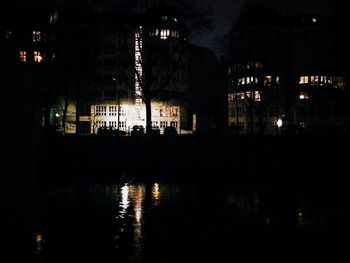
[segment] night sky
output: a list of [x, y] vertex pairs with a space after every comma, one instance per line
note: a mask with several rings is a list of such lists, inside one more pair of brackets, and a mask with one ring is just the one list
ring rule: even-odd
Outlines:
[[215, 51], [218, 56], [222, 56], [222, 49], [215, 39], [221, 38], [230, 31], [231, 27], [245, 8], [251, 4], [260, 4], [269, 5], [281, 12], [287, 14], [301, 14], [310, 13], [330, 15], [335, 12], [335, 7], [342, 1], [334, 0], [259, 0], [206, 0], [214, 4], [215, 7], [212, 18], [213, 26], [213, 30], [206, 32], [204, 32], [197, 38], [192, 39], [193, 42], [199, 45], [207, 47]]
[[[230, 30], [242, 11], [251, 4], [260, 4], [269, 5], [281, 12], [287, 14], [291, 14], [310, 13], [332, 15], [335, 11], [336, 7], [341, 10], [343, 8], [338, 6], [342, 4], [344, 5], [342, 0], [201, 0], [199, 1], [208, 3], [214, 7], [212, 17], [212, 30], [205, 32], [201, 32], [191, 39], [192, 42], [198, 45], [207, 47], [215, 51], [218, 56], [222, 56], [223, 52], [222, 45], [216, 40], [220, 39], [227, 34]], [[47, 1], [43, 0], [34, 0], [30, 1], [18, 0], [13, 0], [4, 2], [15, 6], [22, 5], [32, 5], [35, 3], [40, 6]], [[71, 0], [71, 1], [84, 3], [88, 2], [98, 3], [98, 5], [111, 6], [122, 0], [101, 0], [97, 1], [91, 0]]]

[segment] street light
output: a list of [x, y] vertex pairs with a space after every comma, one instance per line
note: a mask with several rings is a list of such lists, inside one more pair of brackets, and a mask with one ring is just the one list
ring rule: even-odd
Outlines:
[[281, 118], [279, 118], [276, 123], [278, 128], [281, 128], [283, 126], [283, 122]]

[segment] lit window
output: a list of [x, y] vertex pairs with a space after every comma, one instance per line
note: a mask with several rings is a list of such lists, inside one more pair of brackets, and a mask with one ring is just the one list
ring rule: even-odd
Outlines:
[[243, 100], [245, 97], [245, 93], [243, 92], [238, 92], [240, 93], [235, 93], [234, 96], [235, 99], [239, 100]]
[[162, 20], [165, 21], [167, 21], [168, 17], [166, 16], [162, 16]]
[[171, 31], [171, 36], [175, 38], [178, 38], [179, 36], [179, 32], [177, 31]]
[[120, 121], [119, 124], [119, 128], [120, 130], [124, 130], [125, 132], [126, 128], [126, 121]]
[[170, 110], [170, 117], [177, 117], [178, 115], [178, 108], [176, 107], [171, 107]]
[[105, 121], [97, 121], [96, 124], [97, 128], [102, 127], [106, 127], [107, 122]]
[[304, 92], [300, 92], [299, 97], [300, 100], [305, 100], [309, 99], [308, 92], [302, 91]]
[[265, 76], [264, 83], [266, 85], [271, 85], [272, 81], [272, 76]]
[[178, 126], [178, 122], [176, 121], [170, 121], [170, 126], [177, 128]]
[[280, 80], [279, 76], [276, 76], [276, 84], [279, 84], [280, 82]]
[[96, 116], [106, 116], [106, 106], [96, 106]]
[[320, 82], [323, 83], [325, 82], [326, 77], [324, 76], [320, 76]]
[[109, 121], [109, 127], [117, 128], [117, 121]]
[[5, 40], [11, 40], [12, 38], [12, 31], [5, 31]]
[[261, 95], [259, 91], [255, 91], [254, 94], [254, 101], [261, 101]]
[[168, 126], [167, 123], [167, 121], [160, 121], [160, 128], [164, 128]]
[[319, 81], [319, 76], [311, 76], [310, 79], [310, 83], [313, 85], [317, 85]]
[[228, 100], [229, 102], [233, 102], [234, 100], [234, 94], [228, 94]]
[[109, 106], [109, 116], [117, 116], [117, 106]]
[[174, 17], [173, 20], [175, 22], [177, 22], [177, 18]]
[[33, 31], [33, 42], [40, 42], [41, 40], [41, 32], [39, 31]]
[[120, 116], [126, 116], [126, 110], [125, 106], [121, 106], [120, 109]]
[[27, 60], [27, 56], [26, 51], [19, 51], [19, 58], [20, 62], [26, 62]]
[[307, 76], [301, 76], [300, 79], [299, 84], [308, 84], [309, 82], [309, 77]]
[[168, 38], [170, 34], [170, 30], [166, 29], [162, 29], [160, 32], [160, 38], [163, 39], [167, 39]]
[[57, 22], [58, 18], [58, 12], [52, 12], [50, 15], [49, 23], [50, 21], [50, 23], [54, 23]]
[[159, 30], [157, 29], [155, 29], [153, 33], [154, 36], [158, 36], [159, 34]]
[[34, 62], [40, 63], [43, 62], [43, 57], [40, 51], [34, 51]]

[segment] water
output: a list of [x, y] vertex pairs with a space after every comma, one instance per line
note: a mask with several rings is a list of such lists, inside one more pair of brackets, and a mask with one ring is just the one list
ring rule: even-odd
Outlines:
[[[270, 186], [258, 187], [246, 187], [217, 182], [210, 184], [170, 184], [156, 182], [144, 184], [128, 182], [115, 184], [100, 184], [52, 187], [42, 196], [39, 215], [35, 228], [28, 232], [13, 233], [11, 242], [18, 243], [16, 251], [8, 256], [8, 262], [17, 262], [18, 257], [25, 260], [32, 259], [36, 262], [254, 262], [262, 260], [270, 262], [315, 262], [326, 259], [335, 262], [345, 255], [345, 244], [342, 240], [345, 224], [344, 219], [345, 199], [337, 189], [306, 189], [299, 191]], [[24, 246], [24, 237], [29, 243]]]

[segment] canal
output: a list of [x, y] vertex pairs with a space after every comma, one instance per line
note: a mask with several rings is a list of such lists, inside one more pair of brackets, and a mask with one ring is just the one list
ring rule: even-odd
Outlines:
[[314, 187], [310, 189], [293, 189], [270, 185], [253, 186], [228, 184], [218, 181], [203, 184], [193, 183], [135, 182], [126, 180], [123, 182], [52, 186], [41, 191], [35, 225], [29, 230], [18, 231], [15, 222], [5, 231], [4, 242], [14, 246], [16, 250], [6, 251], [8, 262], [30, 261], [35, 262], [197, 262], [254, 262], [262, 260], [269, 262], [315, 262], [326, 259], [335, 262], [345, 255], [345, 244], [341, 241], [345, 230], [344, 225], [345, 202], [343, 190], [338, 187]]

